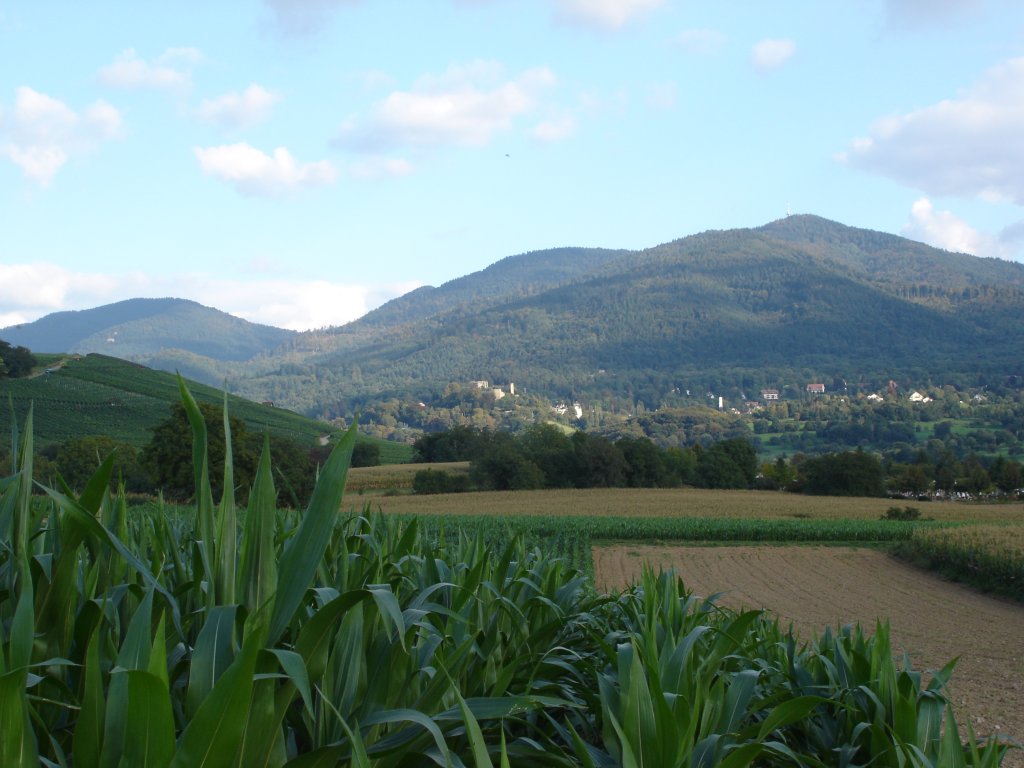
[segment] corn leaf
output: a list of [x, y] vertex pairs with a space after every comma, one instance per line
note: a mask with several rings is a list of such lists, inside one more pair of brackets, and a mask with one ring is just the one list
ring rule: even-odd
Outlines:
[[330, 534], [336, 523], [343, 495], [347, 473], [356, 439], [356, 424], [353, 424], [332, 451], [317, 481], [310, 503], [294, 536], [288, 541], [280, 558], [279, 579], [269, 631], [269, 643], [274, 645], [284, 632], [302, 601], [313, 579], [330, 539]]
[[127, 679], [128, 699], [129, 704], [124, 724], [125, 728], [124, 745], [121, 761], [123, 765], [163, 768], [169, 764], [174, 753], [175, 745], [174, 721], [171, 706], [171, 699], [166, 682], [147, 670], [130, 670], [124, 673]]
[[25, 687], [26, 679], [26, 670], [14, 670], [0, 676], [0, 765], [16, 767], [34, 768], [39, 765], [38, 750], [34, 734], [29, 721], [29, 713]]
[[251, 700], [257, 659], [266, 636], [261, 627], [262, 614], [247, 621], [246, 634], [241, 650], [229, 667], [220, 676], [210, 692], [202, 702], [180, 737], [177, 750], [171, 763], [176, 768], [208, 768], [232, 765], [240, 751]]
[[245, 606], [251, 611], [256, 610], [273, 596], [277, 588], [277, 553], [274, 542], [277, 514], [275, 505], [276, 493], [273, 482], [269, 446], [269, 437], [265, 437], [262, 451], [249, 499], [242, 536], [239, 592]]
[[74, 733], [73, 744], [74, 765], [78, 768], [96, 768], [99, 764], [99, 757], [101, 753], [105, 712], [105, 702], [102, 684], [102, 675], [99, 646], [101, 642], [99, 632], [94, 630], [87, 649], [84, 667], [84, 682], [80, 713]]

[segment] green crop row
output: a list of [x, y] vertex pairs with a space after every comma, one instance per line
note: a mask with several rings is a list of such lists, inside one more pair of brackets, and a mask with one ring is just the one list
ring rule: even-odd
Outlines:
[[526, 542], [554, 531], [565, 551], [572, 536], [594, 534], [586, 526], [525, 530], [513, 524], [475, 529], [380, 515], [338, 516], [356, 432], [349, 430], [328, 459], [304, 513], [277, 511], [270, 458], [265, 450], [244, 512], [235, 508], [232, 457], [226, 456], [222, 500], [212, 499], [205, 423], [193, 396], [180, 384], [193, 430], [196, 501], [189, 509], [131, 508], [109, 489], [112, 460], [106, 460], [81, 495], [47, 487], [47, 503], [32, 502], [32, 411], [15, 443], [14, 473], [0, 482], [0, 766], [347, 766], [385, 768], [412, 766], [658, 766], [664, 768], [769, 766], [999, 766], [1008, 747], [996, 740], [962, 742], [945, 689], [953, 663], [928, 680], [892, 655], [886, 626], [830, 632], [805, 645], [761, 612], [735, 613], [687, 593], [674, 575], [646, 573], [641, 582], [619, 594], [602, 595], [568, 562]]
[[899, 555], [956, 579], [989, 591], [1024, 600], [1024, 526], [991, 524], [918, 530], [908, 539], [900, 543], [896, 550]]
[[739, 543], [890, 543], [908, 540], [916, 528], [941, 526], [943, 524], [888, 521], [825, 519], [809, 520], [712, 517], [700, 518], [646, 518], [631, 516], [583, 516], [547, 517], [529, 516], [499, 517], [483, 514], [459, 515], [395, 516], [406, 521], [416, 519], [424, 533], [438, 539], [444, 532], [464, 531], [498, 547], [518, 536], [530, 544], [566, 558], [573, 566], [593, 575], [591, 544], [596, 541], [692, 542]]

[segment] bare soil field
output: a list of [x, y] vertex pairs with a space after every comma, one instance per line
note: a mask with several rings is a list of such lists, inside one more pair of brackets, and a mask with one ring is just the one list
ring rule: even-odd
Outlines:
[[[692, 489], [641, 489], [613, 488], [461, 493], [457, 494], [374, 496], [370, 505], [390, 513], [427, 514], [492, 514], [496, 516], [525, 515], [561, 516], [576, 515], [671, 517], [713, 517], [851, 519], [878, 519], [892, 506], [914, 506], [920, 509], [923, 517], [943, 521], [1024, 522], [1024, 504], [971, 504], [955, 502], [908, 502], [879, 498], [825, 497], [766, 491], [743, 491]], [[352, 470], [352, 482], [372, 474], [363, 470]], [[397, 470], [379, 467], [380, 478]], [[347, 504], [359, 503], [357, 496], [349, 496]], [[418, 465], [444, 469], [447, 465]]]
[[[827, 627], [858, 622], [866, 628], [873, 628], [877, 619], [890, 620], [894, 649], [908, 652], [915, 669], [937, 669], [956, 656], [960, 657], [949, 691], [961, 722], [969, 719], [977, 734], [1003, 733], [1024, 742], [1024, 605], [992, 597], [917, 569], [879, 550], [844, 547], [798, 546], [726, 546], [700, 547], [618, 544], [593, 547], [595, 577], [600, 588], [620, 588], [640, 577], [645, 562], [656, 568], [674, 568], [692, 591], [703, 596], [724, 592], [719, 602], [734, 608], [765, 608], [776, 614], [784, 625], [792, 624], [800, 636], [808, 638]], [[1005, 766], [1024, 766], [1024, 755], [1020, 752], [1009, 754]]]

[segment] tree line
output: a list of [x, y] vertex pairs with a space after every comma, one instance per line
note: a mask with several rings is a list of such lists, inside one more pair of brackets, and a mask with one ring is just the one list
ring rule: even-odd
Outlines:
[[569, 434], [553, 424], [536, 424], [517, 434], [461, 427], [422, 436], [414, 444], [414, 461], [427, 462], [471, 461], [470, 476], [453, 476], [441, 470], [424, 470], [417, 474], [413, 489], [423, 493], [465, 490], [471, 487], [483, 490], [518, 490], [548, 488], [637, 487], [674, 487], [689, 485], [712, 488], [749, 488], [755, 485], [758, 470], [756, 450], [750, 442], [740, 439], [722, 440], [709, 447], [663, 448], [644, 438], [624, 437], [614, 442], [608, 438], [580, 431]]
[[[180, 403], [172, 406], [170, 415], [153, 428], [153, 438], [142, 448], [104, 436], [84, 436], [44, 447], [35, 458], [35, 475], [58, 487], [61, 482], [74, 491], [82, 491], [103, 460], [113, 455], [112, 485], [123, 484], [128, 493], [146, 495], [161, 494], [168, 502], [183, 503], [189, 501], [194, 495], [192, 432], [184, 407]], [[264, 441], [268, 439], [275, 472], [274, 480], [280, 505], [301, 508], [307, 506], [319, 469], [329, 454], [331, 446], [308, 446], [284, 437], [268, 437], [252, 432], [241, 418], [229, 417], [227, 430], [230, 434], [236, 500], [244, 505], [254, 478]], [[222, 409], [208, 404], [198, 404], [207, 428], [210, 467], [223, 467], [226, 442]], [[352, 466], [368, 466], [380, 463], [380, 448], [373, 443], [359, 442], [353, 451]], [[223, 473], [210, 471], [213, 498], [219, 498], [223, 491]], [[0, 446], [0, 477], [10, 470], [9, 449]]]
[[948, 453], [933, 462], [923, 450], [900, 461], [861, 449], [810, 456], [800, 454], [759, 464], [755, 445], [743, 438], [725, 438], [712, 444], [664, 448], [643, 437], [621, 437], [617, 440], [580, 431], [569, 434], [553, 424], [536, 424], [517, 434], [462, 426], [421, 436], [414, 444], [414, 461], [428, 463], [470, 461], [469, 475], [458, 475], [430, 468], [417, 473], [413, 489], [421, 494], [471, 490], [515, 490], [556, 488], [633, 487], [683, 487], [778, 490], [816, 495], [865, 496], [944, 494], [964, 493], [976, 495], [994, 492], [1018, 496], [1024, 486], [1024, 466], [1003, 456], [986, 463], [974, 456], [960, 462]]

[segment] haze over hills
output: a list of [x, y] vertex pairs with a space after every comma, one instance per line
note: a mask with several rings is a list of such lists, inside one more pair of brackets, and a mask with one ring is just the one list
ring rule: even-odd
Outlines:
[[[422, 288], [386, 304], [353, 323], [325, 331], [275, 336], [233, 318], [246, 332], [236, 347], [228, 324], [193, 330], [200, 342], [175, 356], [149, 348], [148, 365], [183, 368], [196, 379], [227, 384], [231, 391], [319, 416], [344, 416], [374, 401], [393, 398], [428, 401], [439, 398], [450, 383], [481, 379], [516, 384], [518, 390], [559, 398], [639, 400], [654, 408], [672, 390], [713, 390], [754, 397], [758, 387], [802, 386], [808, 381], [884, 382], [891, 378], [916, 384], [997, 381], [1020, 374], [1024, 354], [1024, 265], [943, 251], [893, 235], [849, 227], [814, 216], [791, 216], [757, 228], [706, 232], [639, 251], [563, 248], [514, 256], [436, 288]], [[128, 345], [103, 350], [119, 356]], [[225, 330], [215, 343], [212, 328]]]

